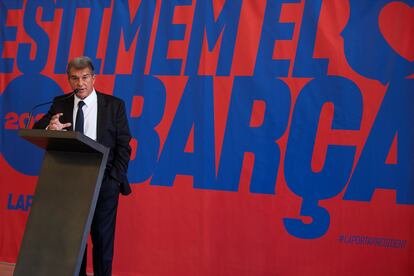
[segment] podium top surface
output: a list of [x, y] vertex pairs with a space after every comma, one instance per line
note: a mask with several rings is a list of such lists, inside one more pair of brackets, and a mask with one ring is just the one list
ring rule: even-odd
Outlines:
[[101, 144], [78, 132], [70, 131], [42, 130], [44, 129], [20, 129], [18, 133], [20, 137], [24, 139], [37, 146], [46, 150], [77, 152], [98, 152], [104, 154], [104, 155], [109, 153], [109, 149]]

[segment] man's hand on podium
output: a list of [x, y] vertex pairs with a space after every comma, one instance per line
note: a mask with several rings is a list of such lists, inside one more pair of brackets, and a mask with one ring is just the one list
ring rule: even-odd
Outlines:
[[61, 123], [59, 120], [59, 118], [64, 114], [62, 113], [56, 113], [51, 119], [49, 124], [46, 129], [49, 130], [66, 130], [64, 129], [71, 126], [71, 123]]

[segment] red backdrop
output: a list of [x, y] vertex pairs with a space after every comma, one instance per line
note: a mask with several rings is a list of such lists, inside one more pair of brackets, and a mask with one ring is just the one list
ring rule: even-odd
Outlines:
[[17, 130], [25, 125], [31, 106], [70, 91], [65, 72], [67, 61], [75, 56], [88, 55], [94, 60], [97, 76], [96, 89], [124, 99], [128, 109], [133, 151], [129, 172], [133, 193], [121, 199], [118, 213], [114, 275], [410, 275], [414, 272], [413, 252], [414, 218], [413, 150], [414, 32], [414, 0], [393, 1], [321, 0], [259, 1], [250, 0], [178, 1], [7, 1], [0, 1], [0, 99], [1, 103], [0, 208], [0, 261], [15, 263], [29, 210], [43, 153], [18, 138]]

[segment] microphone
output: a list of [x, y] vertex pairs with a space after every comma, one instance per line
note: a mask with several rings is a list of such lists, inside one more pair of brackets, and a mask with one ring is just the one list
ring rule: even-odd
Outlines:
[[[29, 117], [27, 122], [25, 126], [26, 129], [28, 129], [32, 118], [33, 116], [34, 111], [38, 108], [45, 105], [53, 103], [54, 101], [52, 100], [53, 101], [44, 102], [46, 103], [41, 103], [36, 105], [32, 108], [30, 114], [29, 112]], [[55, 101], [56, 102], [62, 101], [67, 99], [74, 95], [76, 95], [79, 91], [80, 90], [76, 89], [74, 91], [65, 97], [59, 99]]]

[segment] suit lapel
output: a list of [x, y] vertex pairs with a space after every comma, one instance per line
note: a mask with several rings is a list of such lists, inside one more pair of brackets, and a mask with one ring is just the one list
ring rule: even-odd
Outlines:
[[73, 114], [74, 100], [74, 96], [71, 97], [63, 102], [63, 108], [62, 112], [63, 114], [62, 118], [63, 117], [60, 121], [64, 123], [66, 123], [70, 122], [71, 124], [71, 126], [66, 129], [71, 130], [73, 130]]
[[106, 119], [107, 112], [106, 111], [107, 107], [106, 106], [107, 104], [105, 99], [101, 93], [97, 92], [96, 91], [97, 97], [97, 140], [98, 142], [102, 141], [103, 134], [104, 134]]

